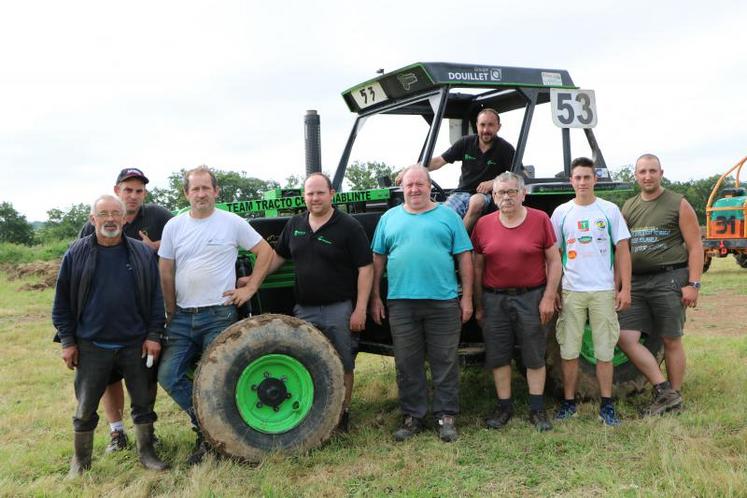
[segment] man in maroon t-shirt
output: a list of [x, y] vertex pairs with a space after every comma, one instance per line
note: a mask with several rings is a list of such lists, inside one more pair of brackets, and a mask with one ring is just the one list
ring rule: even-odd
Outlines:
[[523, 206], [526, 190], [521, 176], [505, 171], [494, 180], [492, 194], [499, 211], [482, 217], [478, 221], [471, 236], [474, 248], [474, 287], [475, 315], [482, 328], [486, 352], [486, 368], [492, 369], [498, 398], [498, 405], [495, 412], [485, 420], [488, 427], [497, 429], [505, 426], [513, 415], [511, 392], [511, 363], [515, 343], [520, 346], [523, 362], [527, 369], [530, 421], [540, 432], [552, 429], [544, 410], [545, 360], [547, 326], [556, 311], [556, 299], [562, 268], [554, 231], [547, 213]]

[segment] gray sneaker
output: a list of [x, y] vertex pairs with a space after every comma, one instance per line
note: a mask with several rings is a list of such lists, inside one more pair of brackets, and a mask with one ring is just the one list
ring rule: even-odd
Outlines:
[[653, 394], [653, 401], [650, 406], [643, 410], [642, 415], [643, 417], [660, 415], [666, 412], [680, 409], [682, 407], [683, 401], [682, 395], [673, 389], [668, 381], [663, 383], [660, 387], [654, 387]]
[[440, 439], [445, 442], [451, 442], [456, 441], [458, 437], [458, 433], [455, 426], [455, 421], [453, 416], [449, 415], [442, 415], [438, 420], [438, 434]]
[[110, 434], [110, 442], [104, 451], [107, 453], [111, 453], [124, 450], [128, 447], [128, 438], [126, 434], [122, 431], [112, 431]]
[[394, 440], [400, 442], [405, 441], [423, 430], [423, 420], [409, 415], [403, 416], [403, 421], [400, 427], [393, 434]]

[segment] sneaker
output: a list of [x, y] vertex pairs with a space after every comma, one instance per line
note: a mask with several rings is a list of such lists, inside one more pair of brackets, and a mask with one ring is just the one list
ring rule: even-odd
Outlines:
[[642, 417], [660, 415], [666, 412], [680, 409], [682, 407], [683, 401], [682, 395], [677, 391], [671, 388], [670, 382], [666, 382], [660, 387], [654, 387], [653, 394], [653, 401], [650, 406], [643, 410]]
[[485, 419], [485, 423], [488, 428], [499, 429], [505, 426], [509, 421], [512, 417], [514, 411], [510, 408], [502, 408], [501, 406], [497, 406], [493, 413], [489, 417]]
[[577, 409], [575, 403], [564, 400], [558, 408], [555, 413], [554, 418], [557, 421], [566, 420], [573, 417], [577, 415]]
[[612, 427], [620, 426], [621, 422], [619, 418], [616, 413], [614, 405], [608, 404], [600, 408], [599, 417], [602, 422], [606, 425]]
[[534, 410], [530, 411], [529, 418], [530, 423], [534, 425], [539, 432], [543, 432], [551, 430], [552, 426], [550, 422], [544, 409], [539, 410]]
[[423, 430], [423, 420], [409, 415], [403, 416], [403, 421], [400, 427], [393, 434], [394, 440], [400, 442], [405, 441]]
[[458, 433], [455, 427], [455, 421], [453, 416], [449, 415], [442, 415], [438, 420], [438, 434], [440, 439], [445, 442], [451, 442], [456, 441], [458, 437]]
[[121, 431], [112, 431], [110, 434], [111, 439], [109, 444], [106, 448], [105, 453], [111, 453], [121, 451], [127, 448], [128, 444], [128, 438], [125, 432]]

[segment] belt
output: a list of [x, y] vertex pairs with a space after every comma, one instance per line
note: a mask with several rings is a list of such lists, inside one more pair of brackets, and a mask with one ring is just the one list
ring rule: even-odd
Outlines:
[[494, 294], [498, 294], [513, 295], [513, 296], [520, 295], [536, 290], [543, 288], [546, 285], [542, 284], [542, 285], [532, 287], [510, 288], [497, 288], [483, 287], [483, 291]]
[[211, 306], [197, 307], [185, 307], [187, 308], [177, 306], [177, 310], [181, 312], [193, 314], [198, 313], [215, 308], [222, 308], [226, 306], [222, 305], [209, 305]]
[[687, 268], [689, 264], [686, 262], [685, 262], [675, 264], [657, 267], [644, 271], [639, 272], [633, 271], [633, 275], [646, 275], [655, 274], [673, 271], [678, 269]]

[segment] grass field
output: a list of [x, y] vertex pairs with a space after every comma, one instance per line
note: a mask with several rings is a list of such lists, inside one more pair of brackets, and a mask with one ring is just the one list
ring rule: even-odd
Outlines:
[[4, 347], [0, 364], [0, 496], [373, 496], [747, 496], [747, 273], [729, 259], [715, 260], [704, 281], [699, 308], [690, 312], [685, 340], [689, 363], [684, 392], [686, 407], [682, 413], [653, 419], [637, 419], [637, 410], [649, 401], [649, 393], [618, 401], [624, 425], [607, 430], [597, 421], [595, 403], [581, 404], [580, 417], [541, 435], [526, 423], [525, 386], [520, 377], [514, 378], [518, 412], [505, 431], [484, 430], [481, 419], [494, 403], [494, 390], [485, 372], [476, 368], [462, 373], [461, 437], [455, 444], [442, 444], [432, 430], [397, 445], [389, 437], [399, 418], [392, 360], [365, 354], [359, 359], [352, 431], [305, 455], [286, 458], [275, 455], [255, 467], [211, 458], [193, 469], [183, 464], [194, 442], [187, 419], [161, 390], [157, 404], [160, 454], [173, 464], [173, 470], [160, 474], [141, 469], [133, 451], [104, 456], [109, 431], [102, 422], [96, 432], [93, 469], [80, 479], [64, 480], [72, 452], [73, 374], [65, 368], [59, 356], [59, 346], [51, 342], [52, 332], [49, 313], [53, 291], [18, 291], [31, 279], [8, 281], [6, 274], [0, 274], [0, 338]]

